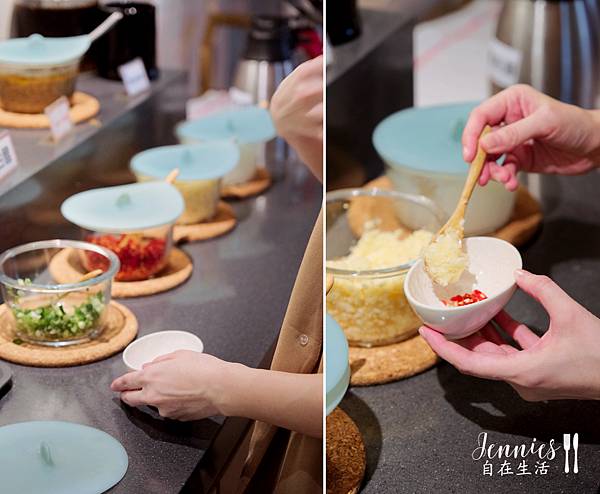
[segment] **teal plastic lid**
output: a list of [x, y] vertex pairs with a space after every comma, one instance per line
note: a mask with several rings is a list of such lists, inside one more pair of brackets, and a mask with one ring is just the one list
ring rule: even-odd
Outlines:
[[232, 170], [238, 163], [240, 155], [238, 146], [231, 142], [223, 141], [215, 141], [203, 143], [186, 145], [177, 145], [158, 147], [144, 151], [134, 156], [131, 161], [131, 168], [135, 173], [159, 179], [166, 177], [174, 168], [180, 169], [176, 180], [208, 180], [222, 177]]
[[94, 428], [74, 423], [53, 421], [35, 421], [18, 423], [0, 427], [0, 464], [1, 492], [6, 493], [83, 494], [99, 494], [105, 492], [118, 483], [124, 476], [128, 467], [128, 456], [122, 444], [107, 433]]
[[276, 133], [269, 111], [256, 106], [245, 106], [211, 114], [205, 117], [179, 124], [176, 129], [177, 137], [181, 140], [200, 140], [204, 141], [225, 140], [233, 140], [243, 144], [265, 142], [275, 137]]
[[46, 66], [59, 65], [73, 62], [80, 58], [90, 48], [90, 37], [87, 35], [68, 37], [49, 38], [38, 34], [34, 34], [25, 38], [16, 38], [10, 39], [0, 42], [0, 63], [37, 66]]
[[347, 340], [342, 329], [336, 321], [328, 314], [326, 314], [326, 339], [327, 343], [326, 348], [326, 414], [329, 415], [337, 406], [341, 401], [348, 387], [350, 378], [349, 357], [349, 350]]
[[76, 194], [65, 200], [61, 206], [61, 211], [64, 217], [71, 222], [83, 228], [97, 232], [130, 232], [152, 228], [174, 223], [184, 210], [184, 201], [178, 190], [171, 184], [157, 181], [94, 189]]
[[447, 174], [466, 174], [469, 166], [463, 161], [462, 152], [461, 136], [470, 112], [479, 103], [475, 102], [464, 103], [444, 106], [435, 106], [420, 108], [412, 108], [392, 114], [378, 124], [373, 134], [373, 144], [380, 156], [392, 167], [397, 166], [414, 169], [420, 171]]

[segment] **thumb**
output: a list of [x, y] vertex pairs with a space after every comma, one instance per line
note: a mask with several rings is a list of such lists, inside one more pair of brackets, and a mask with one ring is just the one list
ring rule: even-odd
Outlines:
[[577, 303], [553, 281], [549, 277], [541, 275], [536, 275], [524, 270], [515, 270], [515, 279], [518, 286], [524, 291], [540, 303], [548, 313], [551, 319], [555, 319], [566, 313], [565, 304]]
[[510, 124], [498, 128], [481, 139], [481, 147], [488, 153], [502, 154], [511, 151], [520, 145], [534, 138], [541, 137], [544, 133], [546, 126], [543, 120], [543, 115], [539, 112], [534, 112], [529, 116]]

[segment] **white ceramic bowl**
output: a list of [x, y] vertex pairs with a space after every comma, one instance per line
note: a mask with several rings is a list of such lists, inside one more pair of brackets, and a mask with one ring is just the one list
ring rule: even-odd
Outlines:
[[163, 331], [147, 335], [134, 341], [128, 345], [123, 354], [123, 360], [126, 366], [131, 370], [140, 370], [145, 363], [151, 362], [159, 356], [164, 355], [180, 350], [189, 350], [199, 352], [203, 352], [204, 347], [201, 339], [195, 335], [191, 333], [183, 331]]
[[[443, 334], [449, 339], [460, 339], [476, 332], [488, 323], [508, 302], [516, 289], [514, 271], [522, 268], [522, 261], [519, 251], [508, 242], [491, 237], [471, 237], [464, 240], [469, 260], [469, 266], [457, 283], [444, 287], [434, 285], [424, 269], [422, 259], [416, 262], [409, 271], [405, 279], [404, 292], [412, 308], [425, 324]], [[472, 292], [475, 288], [481, 291], [489, 298], [469, 305], [458, 307], [449, 307], [444, 305], [442, 301], [456, 295]]]

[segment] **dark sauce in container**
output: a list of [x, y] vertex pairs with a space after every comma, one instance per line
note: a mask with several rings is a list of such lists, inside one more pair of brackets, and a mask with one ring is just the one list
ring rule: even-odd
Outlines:
[[136, 58], [140, 57], [144, 63], [150, 79], [156, 79], [159, 74], [156, 64], [156, 10], [154, 4], [147, 2], [110, 1], [102, 4], [100, 8], [103, 12], [105, 18], [113, 12], [118, 11], [125, 16], [115, 26], [97, 41], [99, 55], [97, 59], [98, 73], [101, 77], [116, 80], [121, 80], [118, 71], [119, 66]]

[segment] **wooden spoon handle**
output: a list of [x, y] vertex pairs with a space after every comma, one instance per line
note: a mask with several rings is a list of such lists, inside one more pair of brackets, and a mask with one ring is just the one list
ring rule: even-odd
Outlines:
[[175, 180], [179, 174], [179, 170], [178, 168], [174, 168], [165, 178], [165, 182], [170, 183], [168, 184], [173, 184]]
[[479, 138], [478, 143], [478, 147], [476, 156], [470, 166], [468, 175], [456, 208], [451, 217], [441, 231], [445, 231], [449, 225], [458, 226], [459, 221], [464, 218], [466, 208], [471, 197], [485, 163], [487, 154], [481, 147], [479, 143], [484, 136], [488, 134], [492, 130], [490, 126], [486, 125]]
[[78, 281], [79, 282], [87, 281], [100, 275], [103, 273], [103, 269], [97, 269], [92, 271], [91, 271], [82, 276]]

